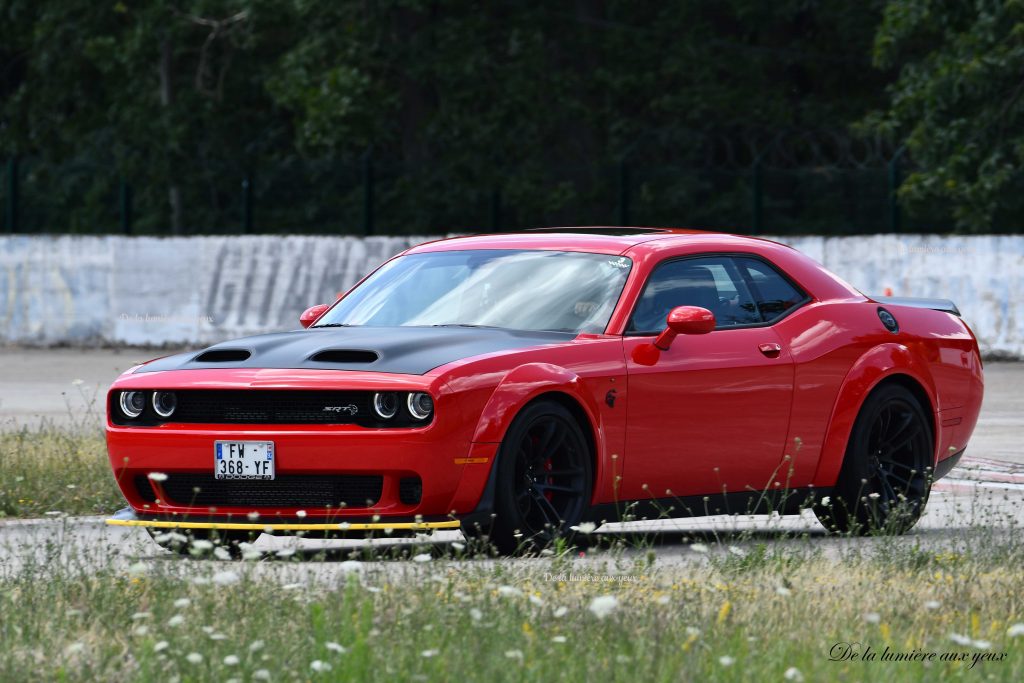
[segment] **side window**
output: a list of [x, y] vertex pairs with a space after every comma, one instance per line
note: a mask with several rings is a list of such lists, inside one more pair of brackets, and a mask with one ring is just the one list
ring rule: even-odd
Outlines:
[[700, 257], [681, 259], [662, 263], [653, 271], [638, 302], [627, 330], [634, 334], [644, 333], [655, 334], [664, 329], [668, 313], [675, 307], [687, 305], [704, 307], [715, 314], [718, 329], [762, 322], [747, 284], [730, 257]]
[[761, 260], [749, 258], [736, 258], [735, 261], [748, 277], [754, 297], [764, 319], [769, 322], [777, 319], [807, 299], [806, 294], [798, 289], [785, 278], [774, 268]]

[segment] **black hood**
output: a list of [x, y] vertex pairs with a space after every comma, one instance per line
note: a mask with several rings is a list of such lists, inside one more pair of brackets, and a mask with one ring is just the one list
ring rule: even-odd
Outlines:
[[576, 337], [576, 333], [518, 331], [483, 328], [437, 327], [345, 327], [341, 328], [316, 328], [248, 337], [218, 344], [201, 351], [178, 354], [157, 360], [140, 367], [136, 373], [191, 369], [242, 368], [307, 369], [348, 370], [421, 375], [435, 368], [453, 361], [485, 354], [568, 342]]

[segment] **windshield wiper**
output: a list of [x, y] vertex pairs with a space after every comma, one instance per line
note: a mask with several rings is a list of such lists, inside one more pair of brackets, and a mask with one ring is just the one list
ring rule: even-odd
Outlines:
[[315, 325], [312, 327], [317, 328], [342, 327], [350, 327], [354, 325], [343, 323], [326, 323], [324, 324]]
[[477, 324], [455, 323], [451, 323], [447, 324], [435, 324], [430, 326], [435, 327], [456, 327], [467, 328], [490, 329], [503, 329], [496, 326], [484, 325]]

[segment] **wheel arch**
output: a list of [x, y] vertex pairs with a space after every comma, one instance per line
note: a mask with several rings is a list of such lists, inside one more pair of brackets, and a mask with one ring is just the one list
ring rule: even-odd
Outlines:
[[[552, 400], [566, 408], [578, 424], [591, 451], [592, 479], [591, 501], [606, 475], [603, 465], [603, 429], [596, 400], [586, 391], [580, 378], [569, 370], [554, 365], [537, 363], [521, 366], [506, 375], [489, 398], [480, 416], [473, 438], [474, 443], [501, 443], [514, 419], [528, 406], [542, 400]], [[500, 452], [496, 450], [489, 467], [487, 478], [475, 510], [464, 519], [474, 522], [485, 523], [493, 508]]]
[[920, 402], [928, 420], [933, 438], [932, 460], [934, 465], [940, 437], [936, 415], [936, 388], [926, 361], [920, 358], [907, 347], [900, 344], [884, 344], [872, 348], [860, 357], [844, 378], [834, 404], [814, 479], [814, 485], [818, 487], [830, 487], [834, 485], [841, 469], [854, 423], [867, 398], [883, 385], [895, 384], [906, 388]]

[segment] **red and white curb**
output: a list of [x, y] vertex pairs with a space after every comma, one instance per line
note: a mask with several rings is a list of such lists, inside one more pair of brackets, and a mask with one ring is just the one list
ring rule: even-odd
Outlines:
[[981, 458], [965, 456], [957, 466], [944, 478], [934, 484], [933, 491], [953, 493], [971, 493], [979, 489], [1012, 490], [1024, 491], [1024, 464]]

